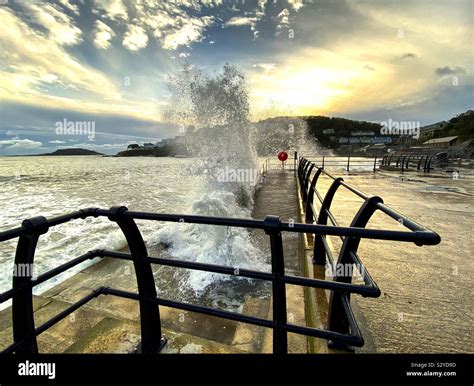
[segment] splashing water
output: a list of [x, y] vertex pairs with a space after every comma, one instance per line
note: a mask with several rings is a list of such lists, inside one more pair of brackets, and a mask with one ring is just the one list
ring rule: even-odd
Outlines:
[[[179, 73], [169, 77], [170, 103], [164, 115], [181, 125], [191, 127], [185, 136], [186, 146], [189, 153], [202, 159], [185, 171], [194, 174], [202, 174], [206, 176], [203, 189], [193, 202], [192, 209], [193, 214], [240, 218], [250, 218], [257, 175], [257, 156], [255, 148], [255, 129], [249, 120], [248, 92], [243, 74], [235, 67], [226, 64], [220, 74], [211, 76], [187, 66]], [[252, 244], [251, 236], [246, 229], [193, 224], [167, 224], [155, 234], [150, 242], [165, 244], [170, 254], [179, 259], [237, 267], [265, 270], [268, 268], [259, 249]], [[219, 280], [228, 280], [230, 276], [198, 271], [192, 271], [187, 278], [187, 285], [194, 290], [196, 294], [202, 293], [209, 285]]]

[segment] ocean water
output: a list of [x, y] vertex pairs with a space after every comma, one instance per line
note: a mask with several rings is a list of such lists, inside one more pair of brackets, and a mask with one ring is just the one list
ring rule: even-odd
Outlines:
[[[210, 179], [207, 160], [195, 158], [164, 158], [143, 157], [125, 158], [86, 156], [57, 157], [0, 157], [0, 231], [19, 226], [24, 219], [40, 215], [50, 217], [89, 207], [107, 208], [125, 204], [130, 210], [155, 212], [212, 215], [235, 217], [251, 217], [252, 202], [243, 206], [236, 204], [235, 187], [229, 182], [218, 183], [215, 179]], [[165, 244], [170, 257], [187, 260], [264, 270], [268, 269], [267, 259], [252, 242], [251, 237], [246, 229], [187, 224], [178, 224], [148, 221], [137, 221], [144, 238], [149, 246]], [[34, 273], [39, 275], [92, 249], [101, 248], [112, 250], [120, 250], [126, 247], [126, 240], [116, 225], [105, 218], [89, 218], [85, 220], [77, 220], [51, 228], [46, 235], [41, 236], [36, 253]], [[174, 280], [183, 293], [198, 299], [203, 296], [209, 296], [209, 290], [217, 282], [230, 279], [223, 275], [194, 271], [188, 271], [180, 276], [173, 275]], [[0, 293], [11, 288], [12, 269], [17, 239], [0, 244]], [[48, 289], [87, 266], [96, 263], [98, 259], [83, 264], [35, 288], [37, 294]], [[233, 304], [232, 296], [226, 296], [229, 304]]]

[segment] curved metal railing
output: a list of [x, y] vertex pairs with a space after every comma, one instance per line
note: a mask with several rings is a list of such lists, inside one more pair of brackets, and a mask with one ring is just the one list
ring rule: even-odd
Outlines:
[[[419, 246], [424, 245], [434, 245], [440, 242], [439, 235], [384, 204], [382, 198], [375, 196], [369, 196], [351, 185], [345, 182], [343, 178], [333, 176], [325, 170], [323, 165], [318, 165], [303, 157], [299, 161], [297, 173], [305, 215], [305, 222], [327, 227], [329, 221], [334, 227], [341, 228], [338, 222], [330, 209], [334, 198], [339, 188], [344, 188], [364, 200], [350, 224], [350, 229], [356, 229], [360, 230], [360, 235], [341, 235], [342, 245], [336, 261], [326, 239], [327, 234], [319, 233], [314, 233], [313, 252], [313, 263], [319, 265], [325, 265], [328, 260], [332, 267], [338, 266], [357, 265], [360, 269], [364, 282], [364, 286], [368, 293], [361, 295], [376, 297], [380, 296], [380, 291], [359, 257], [357, 251], [362, 238], [374, 238], [367, 235], [373, 235], [374, 230], [365, 229], [368, 223], [375, 212], [379, 211], [406, 227], [411, 232], [403, 232], [387, 230], [380, 230], [380, 239], [412, 242]], [[329, 305], [328, 324], [328, 329], [344, 334], [350, 331], [350, 326], [344, 317], [346, 297], [348, 302], [351, 291], [345, 292], [332, 292]], [[334, 269], [334, 282], [350, 285], [352, 281], [352, 270]], [[322, 175], [329, 177], [332, 181], [323, 198], [317, 189], [317, 183]], [[321, 207], [316, 211], [315, 202], [315, 195]], [[335, 342], [335, 346], [341, 347], [340, 342]]]
[[384, 155], [382, 159], [381, 167], [394, 167], [399, 169], [403, 172], [404, 170], [408, 170], [410, 167], [417, 170], [423, 170], [424, 172], [428, 172], [432, 169], [431, 165], [433, 157], [432, 155]]

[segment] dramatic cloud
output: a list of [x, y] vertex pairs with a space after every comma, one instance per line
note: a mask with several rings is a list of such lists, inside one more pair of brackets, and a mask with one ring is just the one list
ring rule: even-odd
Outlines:
[[443, 76], [458, 74], [464, 74], [466, 71], [466, 69], [460, 66], [451, 67], [449, 66], [443, 66], [445, 67], [440, 67], [436, 68], [435, 72], [438, 76], [442, 77]]
[[42, 27], [48, 31], [48, 37], [52, 40], [61, 45], [73, 45], [79, 43], [81, 40], [81, 30], [76, 26], [71, 18], [61, 11], [59, 7], [53, 4], [46, 4], [38, 2], [20, 2], [21, 7], [22, 7], [28, 21], [33, 24]]
[[132, 51], [137, 51], [147, 46], [148, 42], [148, 37], [145, 31], [142, 27], [135, 25], [130, 25], [127, 32], [125, 33], [123, 41], [123, 46]]
[[95, 29], [94, 33], [95, 33], [94, 43], [96, 47], [102, 49], [106, 49], [110, 46], [112, 37], [115, 35], [112, 29], [103, 22], [99, 20], [95, 22]]
[[59, 3], [65, 8], [73, 12], [77, 15], [79, 15], [79, 9], [77, 5], [71, 4], [69, 0], [59, 0]]
[[200, 19], [191, 19], [187, 21], [187, 23], [182, 26], [166, 36], [163, 41], [163, 49], [175, 50], [181, 46], [187, 46], [202, 39], [202, 34], [205, 28], [212, 23], [213, 17], [204, 17]]
[[[0, 6], [2, 29], [0, 36], [0, 97], [3, 108], [0, 135], [0, 153], [5, 154], [8, 146], [56, 146], [79, 145], [82, 140], [57, 138], [52, 135], [55, 121], [66, 117], [72, 120], [93, 119], [97, 124], [95, 145], [110, 149], [141, 137], [152, 139], [177, 134], [176, 129], [161, 120], [160, 107], [166, 104], [168, 93], [164, 80], [184, 62], [212, 74], [227, 62], [238, 65], [246, 74], [251, 95], [250, 108], [255, 120], [277, 115], [319, 114], [344, 116], [368, 120], [386, 119], [388, 113], [395, 120], [416, 119], [424, 124], [449, 118], [472, 106], [472, 25], [470, 0], [458, 0], [455, 7], [446, 1], [431, 2], [429, 8], [421, 1], [404, 3], [402, 8], [396, 0], [376, 1], [371, 0], [319, 1], [288, 0], [282, 1], [252, 0], [233, 3], [224, 0], [142, 1], [116, 0], [45, 0], [41, 1], [9, 1]], [[454, 82], [448, 77], [462, 74], [462, 80]]]
[[95, 9], [94, 12], [99, 14], [103, 14], [107, 18], [113, 20], [128, 20], [128, 16], [127, 9], [122, 1], [123, 0], [94, 0]]

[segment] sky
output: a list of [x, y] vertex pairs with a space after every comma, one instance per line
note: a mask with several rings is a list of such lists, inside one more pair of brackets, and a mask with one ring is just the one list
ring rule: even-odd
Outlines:
[[[246, 75], [250, 96], [251, 116], [253, 120], [282, 115], [324, 115], [371, 121], [416, 121], [424, 125], [447, 119], [474, 107], [474, 57], [473, 0], [455, 0], [437, 1], [371, 0], [196, 0], [170, 1], [148, 0], [0, 0], [0, 18], [2, 25], [0, 35], [0, 155], [46, 153], [60, 148], [83, 147], [112, 155], [134, 142], [152, 142], [179, 134], [178, 126], [166, 121], [164, 111], [169, 99], [166, 79], [186, 63], [212, 74], [218, 72], [226, 62], [236, 66]], [[69, 135], [57, 131], [58, 123], [93, 122], [95, 135]]]

